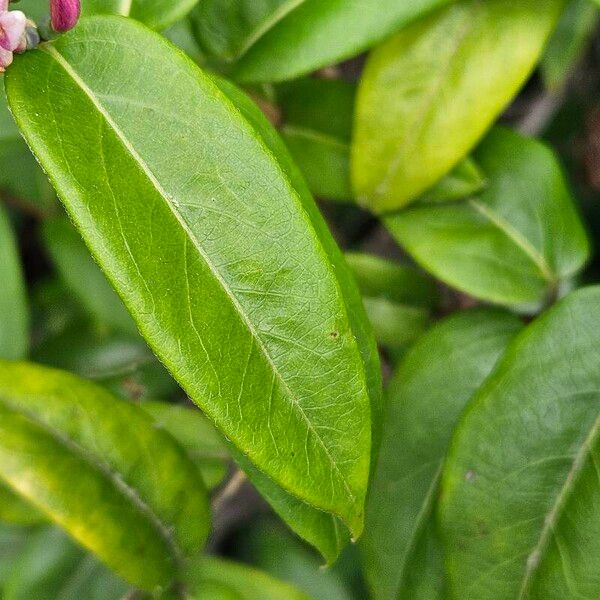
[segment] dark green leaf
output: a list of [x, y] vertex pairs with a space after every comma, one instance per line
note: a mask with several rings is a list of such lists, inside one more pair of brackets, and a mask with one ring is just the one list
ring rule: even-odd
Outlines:
[[[453, 430], [465, 405], [490, 373], [521, 325], [517, 318], [506, 313], [489, 309], [478, 309], [454, 315], [439, 323], [421, 338], [404, 358], [387, 390], [388, 406], [380, 455], [367, 506], [366, 530], [361, 545], [366, 571], [374, 598], [378, 600], [413, 600], [418, 597], [417, 590], [444, 580], [440, 562], [431, 562], [441, 552], [435, 531], [427, 525], [433, 513], [441, 470]], [[444, 598], [440, 593], [429, 598]]]
[[379, 343], [392, 348], [402, 348], [415, 339], [427, 328], [431, 312], [438, 299], [438, 293], [434, 282], [414, 269], [370, 255], [355, 253], [349, 253], [346, 258], [355, 276], [363, 296], [363, 302]]
[[[314, 506], [342, 517], [356, 536], [362, 531], [364, 500], [369, 471], [370, 409], [362, 348], [370, 352], [368, 333], [362, 335], [348, 309], [329, 255], [334, 244], [324, 227], [315, 232], [316, 209], [310, 198], [302, 197], [255, 129], [208, 77], [161, 38], [131, 21], [107, 17], [83, 19], [77, 29], [40, 50], [18, 57], [7, 78], [10, 103], [18, 122], [97, 259], [121, 295], [147, 340], [184, 388], [240, 450], [281, 487]], [[98, 67], [97, 56], [109, 56], [112, 68]], [[86, 153], [88, 147], [99, 147], [101, 152]]]
[[566, 0], [547, 0], [542, 4], [537, 0], [462, 0], [404, 29], [372, 53], [363, 72], [357, 100], [357, 113], [352, 162], [352, 178], [358, 202], [378, 213], [396, 210], [416, 199], [451, 170], [467, 155], [525, 82], [536, 63]]
[[178, 561], [200, 550], [208, 531], [208, 511], [206, 491], [197, 469], [180, 446], [167, 434], [157, 429], [150, 417], [131, 404], [117, 399], [100, 387], [69, 374], [29, 364], [3, 362], [0, 367], [0, 478], [52, 520], [68, 531], [75, 539], [98, 555], [103, 561], [131, 583], [150, 590], [156, 586], [168, 584], [175, 575]]
[[313, 600], [349, 600], [354, 597], [346, 587], [343, 579], [335, 568], [322, 569], [319, 557], [306, 546], [271, 520], [262, 520], [237, 536], [234, 541], [236, 556], [242, 561], [247, 562], [278, 579], [290, 583], [307, 594]]
[[421, 266], [450, 285], [477, 298], [532, 310], [560, 291], [585, 263], [589, 252], [588, 241], [561, 168], [551, 150], [539, 142], [522, 137], [506, 129], [495, 128], [473, 155], [488, 177], [488, 184], [481, 196], [458, 203], [433, 206], [416, 206], [385, 218], [385, 223], [390, 232]]
[[0, 204], [0, 358], [13, 359], [19, 359], [27, 356], [29, 345], [29, 311], [25, 285], [17, 244], [8, 214]]
[[357, 55], [398, 29], [435, 8], [448, 2], [448, 0], [415, 0], [400, 2], [396, 0], [381, 0], [377, 3], [370, 0], [307, 0], [265, 32], [241, 58], [235, 67], [234, 74], [241, 82], [281, 81], [295, 78], [323, 67]]
[[112, 288], [106, 278], [93, 259], [78, 233], [66, 218], [56, 218], [43, 223], [43, 237], [45, 245], [65, 284], [94, 318], [100, 323], [133, 335], [137, 335], [137, 328], [124, 306], [122, 301]]
[[229, 455], [222, 438], [208, 420], [198, 410], [156, 401], [145, 401], [139, 406], [150, 415], [158, 426], [164, 429], [176, 439], [186, 450], [189, 456], [199, 467], [207, 487], [211, 488], [219, 485], [227, 474]]
[[443, 476], [440, 515], [453, 596], [465, 600], [511, 600], [515, 599], [560, 600], [575, 598], [597, 598], [600, 593], [598, 562], [600, 555], [600, 490], [598, 472], [600, 465], [600, 353], [600, 288], [594, 287], [572, 293], [528, 327], [511, 345], [503, 360], [469, 405], [454, 435]]
[[305, 177], [312, 192], [322, 198], [342, 200], [352, 200], [349, 171], [349, 158], [355, 91], [355, 86], [344, 81], [309, 78], [280, 86], [277, 95], [284, 123], [281, 130], [282, 136], [292, 155]]
[[261, 572], [239, 564], [215, 558], [203, 558], [190, 567], [187, 579], [188, 588], [187, 593], [190, 600], [258, 600], [309, 600], [307, 596], [287, 584], [280, 582]]
[[581, 59], [584, 52], [597, 25], [599, 12], [590, 0], [570, 0], [563, 14], [553, 35], [550, 39], [540, 66], [542, 75], [547, 88], [554, 91], [558, 90], [572, 73], [577, 64]]
[[419, 204], [436, 204], [457, 201], [476, 195], [485, 189], [487, 182], [485, 176], [472, 158], [468, 157], [460, 162], [454, 169], [439, 182], [415, 201]]

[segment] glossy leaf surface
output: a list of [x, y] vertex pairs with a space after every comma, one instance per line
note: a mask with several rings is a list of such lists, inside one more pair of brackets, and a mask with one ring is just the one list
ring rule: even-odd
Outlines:
[[[78, 28], [43, 49], [20, 57], [11, 68], [8, 80], [9, 101], [21, 127], [97, 259], [121, 295], [147, 340], [185, 389], [229, 438], [263, 471], [285, 489], [310, 504], [341, 516], [357, 536], [362, 529], [363, 505], [369, 469], [370, 411], [364, 363], [328, 251], [334, 245], [326, 231], [315, 232], [310, 199], [301, 201], [290, 180], [252, 126], [209, 78], [159, 37], [133, 22], [106, 17], [83, 20]], [[114, 68], [98, 70], [97, 58], [109, 49]], [[100, 153], [85, 153], [89, 145], [103, 149]], [[61, 115], [59, 129], [48, 116]], [[85, 125], [77, 115], [86, 115]]]
[[[309, 600], [306, 595], [294, 588], [250, 567], [216, 558], [203, 558], [190, 567], [186, 581], [188, 586], [188, 595], [191, 600], [255, 600], [259, 598], [263, 600]], [[215, 590], [219, 590], [219, 596]]]
[[[415, 588], [424, 587], [444, 578], [442, 562], [430, 566], [432, 555], [441, 554], [441, 546], [434, 529], [428, 525], [433, 516], [442, 466], [453, 430], [465, 405], [487, 377], [511, 340], [521, 327], [519, 320], [507, 313], [488, 309], [478, 309], [453, 315], [436, 325], [413, 346], [402, 361], [386, 391], [388, 403], [383, 440], [367, 508], [367, 524], [361, 547], [366, 571], [374, 598], [381, 600], [413, 600], [417, 595]], [[440, 593], [431, 598], [443, 598]]]
[[24, 526], [40, 523], [46, 521], [45, 517], [29, 503], [13, 492], [0, 481], [0, 522]]
[[600, 590], [597, 562], [600, 551], [600, 489], [598, 475], [600, 460], [600, 394], [600, 357], [597, 350], [600, 339], [600, 288], [593, 287], [574, 292], [531, 324], [512, 344], [494, 373], [475, 397], [460, 421], [452, 442], [443, 476], [440, 517], [447, 556], [447, 565], [454, 597], [479, 600], [595, 598]]
[[549, 0], [542, 5], [536, 0], [526, 0], [516, 3], [511, 0], [467, 0], [455, 3], [402, 30], [370, 55], [359, 86], [352, 161], [353, 186], [359, 203], [378, 213], [399, 209], [416, 199], [448, 172], [467, 155], [525, 82], [538, 59], [564, 4], [564, 0]]
[[260, 82], [289, 80], [356, 55], [378, 42], [386, 36], [437, 7], [444, 4], [449, 0], [413, 0], [406, 2], [387, 0], [375, 3], [370, 0], [307, 0], [280, 21], [260, 38], [238, 62], [233, 75], [242, 82]]
[[206, 490], [197, 470], [184, 451], [170, 436], [156, 429], [152, 420], [133, 405], [116, 399], [104, 389], [69, 374], [29, 364], [2, 362], [0, 370], [0, 478], [48, 517], [68, 531], [75, 539], [98, 555], [102, 560], [128, 581], [146, 589], [168, 584], [175, 575], [178, 561], [200, 550], [208, 531], [208, 511]]
[[574, 276], [586, 262], [589, 251], [587, 237], [573, 203], [573, 199], [555, 155], [541, 143], [521, 136], [506, 129], [495, 128], [473, 155], [489, 179], [482, 195], [462, 202], [432, 206], [416, 206], [385, 218], [385, 224], [395, 238], [421, 266], [450, 285], [475, 297], [502, 304], [519, 306], [531, 309], [559, 292], [564, 283]]
[[23, 358], [27, 355], [29, 347], [29, 310], [19, 251], [8, 212], [0, 204], [0, 315], [4, 315], [0, 322], [0, 358], [11, 359], [18, 359]]

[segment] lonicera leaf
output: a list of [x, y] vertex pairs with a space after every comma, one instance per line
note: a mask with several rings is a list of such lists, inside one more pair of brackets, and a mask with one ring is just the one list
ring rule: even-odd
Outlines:
[[221, 436], [199, 410], [157, 401], [143, 401], [140, 405], [142, 409], [150, 415], [158, 426], [164, 429], [176, 439], [186, 450], [191, 459], [196, 463], [202, 473], [202, 477], [208, 488], [214, 487], [220, 484], [226, 476], [229, 457], [226, 447]]
[[540, 66], [541, 71], [546, 87], [552, 91], [557, 91], [572, 73], [578, 62], [582, 57], [598, 22], [599, 13], [598, 7], [588, 0], [570, 0], [559, 21], [556, 29], [549, 41]]
[[69, 374], [30, 364], [2, 362], [0, 372], [0, 479], [97, 555], [118, 574], [139, 587], [150, 590], [170, 583], [180, 561], [200, 550], [208, 531], [208, 511], [206, 490], [196, 467], [172, 437], [156, 428], [151, 418], [134, 405], [118, 400], [102, 388]]
[[[156, 30], [163, 29], [182, 19], [197, 4], [198, 0], [81, 0], [82, 16], [97, 15], [114, 15], [129, 16]], [[19, 9], [24, 11], [28, 16], [39, 23], [43, 23], [49, 16], [48, 2], [37, 0], [20, 0]]]
[[566, 0], [548, 0], [541, 5], [537, 0], [514, 2], [510, 0], [461, 0], [402, 30], [372, 53], [362, 76], [357, 99], [357, 112], [352, 161], [352, 177], [358, 202], [378, 213], [399, 209], [418, 197], [445, 175], [470, 151], [523, 84], [535, 65]]
[[255, 600], [259, 598], [263, 600], [308, 600], [307, 596], [290, 585], [281, 582], [261, 572], [247, 566], [216, 558], [202, 558], [189, 568], [187, 579], [187, 595], [190, 600]]
[[277, 100], [282, 112], [283, 124], [281, 128], [281, 134], [293, 158], [303, 173], [312, 192], [318, 197], [339, 200], [351, 200], [352, 196], [349, 171], [349, 158], [355, 91], [355, 86], [344, 81], [310, 78], [306, 78], [280, 86], [277, 91]]
[[[39, 50], [17, 58], [7, 79], [9, 100], [17, 121], [95, 256], [119, 292], [147, 340], [190, 396], [245, 455], [279, 485], [308, 504], [342, 517], [356, 536], [361, 533], [371, 445], [370, 407], [362, 348], [369, 332], [361, 333], [344, 300], [338, 273], [333, 269], [329, 250], [336, 247], [326, 229], [315, 230], [316, 209], [310, 198], [300, 197], [291, 180], [254, 128], [221, 90], [190, 61], [160, 37], [131, 21], [108, 17], [84, 19], [77, 29]], [[106, 55], [111, 67], [99, 69], [97, 57]]]
[[44, 215], [53, 211], [56, 201], [54, 193], [50, 184], [21, 137], [7, 106], [3, 85], [0, 91], [0, 196], [7, 196], [9, 200], [22, 206], [39, 215]]
[[128, 586], [91, 555], [87, 554], [58, 529], [53, 527], [46, 527], [29, 533], [27, 541], [16, 555], [4, 591], [3, 600], [122, 600], [128, 592]]
[[502, 304], [533, 308], [556, 294], [585, 264], [589, 252], [588, 241], [561, 168], [553, 152], [539, 142], [522, 137], [506, 129], [495, 128], [473, 155], [488, 177], [487, 187], [480, 196], [456, 203], [433, 206], [415, 206], [387, 217], [384, 223], [397, 241], [426, 269], [450, 285], [475, 297]]
[[380, 344], [393, 348], [401, 348], [414, 340], [424, 331], [430, 320], [431, 310], [437, 304], [438, 294], [435, 283], [429, 278], [411, 267], [391, 262], [372, 255], [356, 253], [347, 253], [346, 258], [354, 274], [362, 294], [366, 311], [373, 326], [376, 338]]
[[5, 523], [26, 526], [40, 523], [46, 521], [45, 517], [29, 503], [13, 492], [5, 485], [0, 480], [0, 522]]
[[435, 529], [428, 524], [432, 520], [442, 466], [453, 430], [465, 405], [487, 377], [513, 337], [521, 327], [519, 320], [507, 313], [490, 309], [476, 309], [451, 316], [438, 324], [428, 332], [410, 349], [397, 370], [387, 390], [388, 406], [380, 455], [367, 505], [367, 517], [365, 535], [361, 542], [362, 554], [373, 597], [378, 600], [414, 600], [420, 597], [416, 590], [428, 586], [441, 590], [428, 598], [443, 598], [444, 577], [443, 566], [436, 557], [442, 553]]
[[594, 287], [572, 293], [528, 327], [512, 344], [498, 367], [469, 405], [458, 426], [451, 445], [443, 476], [441, 502], [439, 512], [453, 597], [469, 600], [596, 598], [600, 592], [597, 563], [600, 552], [600, 491], [598, 475], [600, 464], [600, 356], [597, 351], [600, 340], [600, 288]]
[[282, 19], [306, 0], [202, 0], [192, 14], [192, 18], [197, 38], [203, 49], [211, 56], [227, 62], [232, 62], [238, 59], [264, 35]]
[[356, 55], [411, 21], [444, 4], [450, 0], [412, 0], [408, 3], [395, 0], [381, 0], [377, 3], [370, 0], [306, 0], [267, 31], [247, 51], [235, 65], [234, 76], [242, 82], [261, 82], [289, 80]]
[[11, 359], [18, 359], [23, 358], [27, 355], [29, 347], [29, 311], [24, 280], [18, 248], [7, 211], [0, 204], [0, 358]]
[[112, 288], [88, 251], [79, 234], [66, 218], [56, 218], [44, 222], [42, 231], [45, 245], [64, 283], [99, 323], [107, 325], [117, 330], [137, 336], [137, 329], [121, 300]]

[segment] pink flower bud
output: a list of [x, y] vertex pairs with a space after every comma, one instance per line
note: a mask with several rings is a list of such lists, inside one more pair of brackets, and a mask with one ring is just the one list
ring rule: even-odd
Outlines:
[[13, 11], [0, 13], [0, 47], [8, 51], [14, 51], [19, 45], [20, 41], [24, 34], [27, 22], [25, 14], [20, 11]]
[[12, 63], [13, 59], [13, 53], [0, 47], [0, 73], [3, 73], [6, 69]]
[[50, 0], [51, 23], [53, 30], [60, 33], [65, 32], [73, 28], [77, 24], [81, 10], [80, 0]]

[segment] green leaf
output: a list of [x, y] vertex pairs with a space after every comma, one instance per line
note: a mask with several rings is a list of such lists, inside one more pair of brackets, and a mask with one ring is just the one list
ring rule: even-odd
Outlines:
[[4, 524], [0, 523], [0, 597], [4, 599], [4, 588], [6, 581], [12, 572], [14, 564], [22, 548], [24, 547], [31, 532], [30, 528]]
[[460, 162], [456, 167], [439, 182], [417, 199], [415, 203], [422, 204], [437, 204], [461, 200], [478, 194], [484, 190], [487, 185], [487, 181], [484, 174], [472, 158], [468, 157]]
[[156, 401], [145, 401], [140, 404], [141, 408], [151, 416], [157, 425], [165, 430], [177, 440], [186, 450], [189, 456], [199, 468], [203, 479], [209, 489], [219, 485], [227, 475], [229, 454], [222, 438], [208, 420], [198, 410]]
[[[161, 30], [173, 24], [186, 16], [198, 2], [198, 0], [82, 0], [82, 16], [97, 15], [116, 15], [129, 16], [144, 23], [151, 28]], [[40, 2], [40, 0], [20, 0], [19, 9], [24, 11], [28, 16], [37, 22], [41, 23], [49, 17], [48, 2]]]
[[137, 328], [119, 297], [108, 282], [106, 278], [93, 259], [78, 233], [66, 218], [57, 218], [43, 222], [42, 229], [44, 244], [65, 284], [87, 310], [100, 323], [133, 335], [137, 335]]
[[322, 569], [320, 559], [310, 549], [272, 520], [264, 519], [255, 523], [248, 529], [237, 535], [234, 540], [235, 554], [238, 559], [248, 563], [282, 581], [288, 582], [304, 592], [313, 600], [350, 600], [354, 597], [347, 588], [343, 579], [336, 567], [326, 569]]
[[[187, 593], [190, 600], [245, 600], [255, 600], [259, 598], [263, 600], [309, 600], [307, 596], [294, 588], [252, 568], [217, 558], [202, 558], [189, 568], [187, 580]], [[219, 595], [215, 594], [214, 589], [219, 589]]]
[[0, 357], [8, 359], [19, 359], [27, 356], [29, 345], [29, 311], [25, 285], [17, 243], [12, 228], [8, 214], [1, 204], [0, 207], [0, 348]]
[[345, 256], [353, 272], [363, 296], [363, 303], [374, 329], [376, 338], [380, 344], [393, 348], [401, 348], [413, 341], [424, 332], [430, 320], [431, 312], [438, 300], [438, 293], [434, 282], [414, 269], [370, 255], [357, 253], [349, 253]]
[[522, 137], [508, 129], [495, 128], [473, 155], [488, 177], [488, 185], [481, 196], [459, 203], [434, 206], [416, 206], [388, 217], [384, 221], [391, 234], [420, 265], [448, 284], [472, 296], [497, 303], [533, 310], [559, 292], [586, 262], [589, 251], [588, 241], [561, 168], [551, 150], [539, 142]]
[[14, 493], [0, 481], [0, 522], [5, 523], [26, 526], [40, 523], [46, 521], [45, 517], [36, 509], [30, 504]]
[[549, 0], [540, 5], [539, 0], [485, 0], [461, 0], [402, 30], [372, 53], [364, 70], [358, 92], [356, 125], [352, 153], [352, 174], [354, 189], [359, 203], [378, 213], [399, 209], [417, 198], [450, 171], [467, 155], [525, 82], [535, 65], [566, 1]]
[[197, 39], [205, 51], [210, 55], [223, 61], [232, 62], [240, 58], [265, 34], [292, 11], [302, 4], [307, 0], [202, 0], [192, 14]]
[[278, 87], [277, 96], [284, 123], [281, 129], [282, 136], [293, 158], [304, 175], [311, 190], [317, 197], [340, 200], [352, 200], [349, 171], [349, 159], [355, 92], [355, 86], [344, 81], [308, 78]]
[[24, 208], [37, 215], [44, 216], [54, 210], [56, 200], [51, 185], [22, 139], [7, 105], [3, 86], [0, 84], [0, 195], [14, 204]]
[[[416, 589], [444, 580], [442, 562], [431, 563], [442, 552], [434, 529], [427, 524], [432, 520], [442, 466], [453, 430], [467, 402], [487, 377], [511, 340], [521, 327], [519, 320], [507, 313], [490, 309], [477, 309], [456, 314], [439, 323], [428, 332], [410, 349], [397, 370], [387, 390], [388, 407], [380, 456], [369, 497], [365, 535], [360, 543], [366, 572], [374, 598], [378, 600], [413, 600], [418, 597]], [[428, 598], [444, 598], [439, 593]]]
[[30, 364], [3, 362], [0, 366], [0, 478], [50, 519], [68, 531], [72, 537], [96, 554], [116, 572], [131, 583], [148, 590], [169, 584], [176, 573], [175, 568], [183, 558], [200, 550], [208, 532], [208, 511], [206, 490], [197, 470], [183, 449], [167, 434], [157, 429], [150, 417], [131, 404], [117, 399], [102, 388], [69, 374]]
[[445, 4], [449, 0], [412, 0], [408, 2], [399, 2], [395, 0], [381, 0], [375, 3], [370, 0], [307, 0], [263, 34], [235, 65], [234, 76], [245, 83], [289, 80], [326, 66], [357, 55], [395, 31], [437, 7]]
[[15, 558], [6, 586], [4, 600], [123, 600], [128, 590], [128, 586], [109, 571], [92, 556], [87, 554], [73, 543], [66, 535], [56, 528], [49, 527], [30, 533], [24, 546]]
[[127, 399], [138, 400], [146, 398], [162, 398], [170, 396], [179, 389], [176, 383], [150, 350], [141, 337], [116, 332], [80, 319], [58, 334], [47, 338], [33, 349], [31, 358], [36, 362], [69, 371], [102, 384], [118, 396]]
[[600, 491], [598, 473], [600, 462], [600, 356], [597, 351], [600, 340], [600, 288], [594, 287], [572, 293], [528, 327], [513, 343], [494, 373], [471, 402], [454, 435], [443, 475], [441, 503], [439, 513], [447, 556], [447, 564], [454, 597], [471, 600], [596, 598], [600, 592], [597, 561], [600, 554]]
[[[162, 38], [131, 21], [107, 17], [83, 19], [77, 29], [37, 51], [18, 57], [7, 78], [9, 101], [20, 126], [94, 254], [123, 299], [149, 343], [189, 395], [245, 455], [279, 485], [303, 501], [341, 517], [357, 537], [361, 533], [369, 468], [370, 410], [364, 361], [353, 315], [349, 315], [340, 282], [329, 255], [334, 244], [325, 228], [315, 232], [314, 203], [300, 194], [253, 126], [207, 76]], [[97, 57], [108, 53], [111, 68], [98, 69]], [[99, 147], [99, 153], [86, 153], [88, 147]]]
[[558, 90], [567, 80], [582, 57], [596, 28], [599, 14], [598, 9], [588, 0], [570, 0], [558, 23], [557, 27], [549, 42], [540, 65], [541, 73], [547, 88], [553, 91]]

